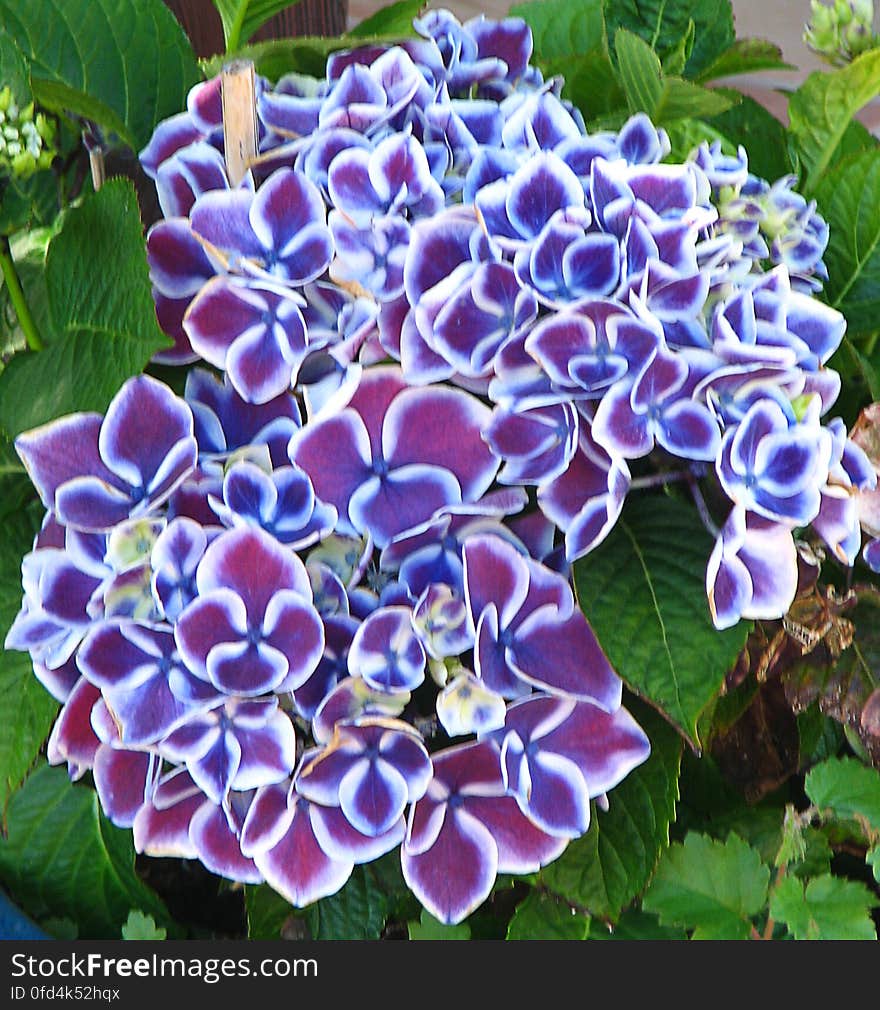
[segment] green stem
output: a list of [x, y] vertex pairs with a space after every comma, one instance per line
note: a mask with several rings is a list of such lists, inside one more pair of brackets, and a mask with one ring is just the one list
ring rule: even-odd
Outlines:
[[12, 257], [8, 236], [4, 235], [0, 238], [0, 266], [10, 299], [17, 316], [19, 324], [25, 336], [28, 347], [32, 350], [37, 351], [43, 349], [43, 342], [31, 312]]

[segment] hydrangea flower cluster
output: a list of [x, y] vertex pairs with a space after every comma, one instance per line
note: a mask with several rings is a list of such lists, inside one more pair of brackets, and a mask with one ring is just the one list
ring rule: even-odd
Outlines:
[[8, 174], [20, 178], [27, 178], [36, 171], [49, 168], [55, 155], [55, 124], [42, 113], [35, 113], [33, 102], [21, 109], [16, 102], [10, 88], [7, 84], [0, 91], [0, 175]]
[[876, 473], [838, 420], [824, 421], [840, 385], [826, 363], [843, 336], [843, 317], [812, 297], [823, 277], [824, 223], [785, 179], [773, 187], [749, 174], [746, 157], [704, 145], [685, 163], [668, 162], [669, 138], [640, 115], [615, 132], [588, 133], [581, 115], [530, 65], [531, 35], [521, 19], [459, 21], [444, 10], [415, 21], [416, 40], [331, 55], [324, 80], [257, 81], [261, 154], [241, 184], [232, 185], [224, 166], [219, 79], [195, 87], [186, 111], [160, 125], [141, 159], [156, 183], [164, 218], [149, 230], [148, 251], [158, 317], [175, 344], [160, 360], [189, 367], [183, 398], [146, 374], [128, 381], [104, 415], [76, 414], [20, 436], [16, 444], [48, 513], [23, 570], [24, 602], [5, 645], [30, 651], [37, 676], [63, 704], [48, 751], [76, 777], [90, 769], [104, 809], [115, 823], [132, 827], [139, 852], [198, 858], [212, 871], [242, 882], [266, 881], [298, 907], [335, 892], [358, 865], [399, 847], [405, 880], [428, 910], [443, 922], [459, 922], [489, 896], [497, 874], [536, 872], [588, 829], [591, 807], [649, 755], [649, 740], [622, 704], [622, 686], [570, 590], [569, 569], [611, 531], [632, 485], [631, 467], [684, 465], [691, 480], [713, 481], [728, 510], [706, 570], [709, 605], [716, 626], [785, 613], [797, 586], [794, 532], [809, 524], [845, 564], [860, 550], [858, 494], [876, 484]]

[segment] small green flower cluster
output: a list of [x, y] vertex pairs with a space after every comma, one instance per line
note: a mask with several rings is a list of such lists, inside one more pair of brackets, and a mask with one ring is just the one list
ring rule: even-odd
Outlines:
[[39, 170], [46, 169], [50, 166], [56, 152], [54, 146], [55, 124], [41, 112], [35, 115], [33, 103], [21, 109], [16, 103], [8, 84], [0, 92], [0, 175], [10, 174], [19, 178], [25, 178]]
[[828, 5], [812, 0], [812, 20], [806, 25], [803, 38], [806, 45], [833, 66], [841, 66], [850, 62], [861, 53], [872, 47], [874, 42], [873, 27], [873, 0], [834, 0]]

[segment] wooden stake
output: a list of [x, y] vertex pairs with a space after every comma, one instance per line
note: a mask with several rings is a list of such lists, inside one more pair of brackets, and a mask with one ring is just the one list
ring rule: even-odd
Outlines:
[[233, 187], [237, 186], [246, 173], [252, 160], [256, 157], [258, 146], [258, 136], [255, 89], [255, 71], [253, 62], [249, 60], [235, 60], [222, 69], [221, 80], [222, 108], [226, 167], [230, 182]]
[[89, 160], [93, 187], [96, 192], [101, 188], [106, 179], [106, 173], [103, 148], [97, 147], [89, 151]]

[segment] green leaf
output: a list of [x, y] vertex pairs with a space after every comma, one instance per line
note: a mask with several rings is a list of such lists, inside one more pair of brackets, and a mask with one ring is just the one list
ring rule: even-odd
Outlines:
[[716, 141], [720, 142], [725, 153], [734, 153], [735, 149], [724, 135], [704, 120], [698, 119], [681, 118], [671, 123], [667, 124], [665, 128], [670, 141], [671, 150], [665, 161], [672, 163], [680, 163], [686, 160], [693, 151], [703, 142], [712, 143]]
[[724, 112], [734, 104], [731, 99], [717, 90], [707, 89], [681, 78], [668, 77], [663, 80], [663, 90], [658, 104], [654, 111], [654, 117], [657, 123], [665, 123], [686, 117], [709, 118]]
[[591, 52], [547, 62], [544, 66], [546, 77], [564, 76], [562, 97], [573, 102], [588, 122], [617, 110], [621, 112], [621, 125], [627, 114], [625, 94], [607, 54], [599, 49]]
[[[58, 704], [35, 677], [31, 660], [27, 653], [2, 650], [0, 654], [0, 692], [6, 699], [16, 699], [0, 735], [0, 821], [3, 816], [10, 798], [20, 785], [36, 761], [58, 709]], [[37, 526], [26, 507], [34, 494], [25, 475], [13, 471], [0, 476], [0, 509], [2, 513], [3, 535], [0, 539], [0, 643], [4, 639], [22, 603], [21, 559], [31, 548]], [[12, 460], [4, 452], [0, 462], [6, 459]]]
[[880, 92], [880, 49], [872, 49], [859, 56], [847, 66], [833, 71], [814, 71], [790, 98], [788, 109], [790, 123], [789, 134], [805, 170], [801, 191], [811, 197], [832, 162], [848, 126], [856, 113]]
[[719, 93], [736, 98], [737, 104], [712, 118], [709, 125], [722, 133], [736, 147], [741, 145], [747, 150], [750, 171], [762, 178], [774, 180], [792, 172], [792, 165], [788, 155], [786, 130], [782, 123], [763, 106], [750, 97], [731, 90], [714, 89]]
[[567, 0], [538, 0], [538, 2], [516, 4], [509, 9], [509, 16], [523, 18], [531, 28], [533, 37], [533, 62], [543, 68], [545, 63], [606, 48], [602, 0], [581, 0], [577, 4]]
[[383, 35], [397, 35], [402, 38], [414, 35], [412, 22], [423, 10], [425, 6], [423, 0], [398, 0], [396, 2], [380, 8], [359, 22], [349, 33], [349, 38], [354, 39]]
[[863, 818], [876, 831], [880, 832], [880, 771], [869, 767], [854, 758], [831, 758], [810, 770], [805, 779], [805, 791], [812, 802], [822, 810], [829, 810], [842, 819]]
[[644, 888], [669, 840], [669, 826], [675, 815], [682, 746], [681, 738], [666, 722], [646, 706], [628, 703], [628, 707], [639, 721], [651, 741], [652, 753], [646, 762], [634, 770], [610, 793], [608, 811], [594, 811], [591, 825], [586, 835], [571, 842], [560, 857], [541, 871], [540, 880], [547, 889], [605, 920], [617, 921], [622, 911]]
[[737, 40], [729, 47], [715, 58], [694, 77], [698, 83], [705, 83], [721, 78], [767, 70], [794, 70], [798, 68], [783, 61], [781, 49], [775, 44], [766, 40], [753, 38]]
[[102, 815], [96, 793], [85, 784], [71, 784], [65, 769], [43, 766], [31, 775], [10, 801], [7, 813], [8, 836], [0, 841], [0, 879], [15, 901], [34, 918], [67, 917], [79, 924], [79, 939], [118, 939], [131, 909], [139, 908], [167, 927], [172, 924], [161, 900], [136, 876], [131, 833], [115, 827]]
[[866, 863], [872, 870], [875, 881], [880, 882], [880, 843], [870, 848], [866, 854]]
[[796, 940], [876, 940], [877, 936], [870, 910], [878, 904], [876, 896], [861, 882], [825, 874], [806, 883], [794, 877], [785, 876], [774, 889], [770, 903], [770, 914], [777, 921], [784, 922]]
[[153, 304], [140, 216], [133, 186], [122, 178], [111, 180], [67, 215], [63, 228], [49, 246], [45, 277], [53, 332], [43, 334], [48, 346], [42, 352], [16, 355], [0, 376], [0, 426], [10, 437], [66, 413], [78, 410], [103, 410], [126, 379], [142, 371], [156, 350], [168, 346], [168, 339], [159, 329]]
[[297, 912], [282, 896], [267, 884], [245, 885], [245, 904], [247, 920], [248, 938], [252, 940], [279, 940], [283, 927], [289, 918]]
[[590, 927], [590, 919], [554, 896], [533, 890], [518, 906], [508, 926], [506, 940], [586, 940]]
[[620, 28], [615, 35], [615, 49], [618, 61], [618, 74], [631, 113], [644, 112], [656, 123], [660, 124], [685, 117], [690, 118], [710, 117], [725, 111], [733, 105], [731, 99], [716, 91], [712, 91], [678, 77], [664, 76], [657, 53], [638, 35]]
[[36, 229], [42, 226], [49, 226], [57, 219], [61, 206], [58, 182], [53, 172], [49, 170], [40, 170], [26, 178], [11, 177], [4, 180], [0, 202], [0, 234], [15, 236], [11, 242], [16, 260], [18, 256], [17, 239], [27, 234], [23, 229]]
[[591, 921], [588, 939], [593, 940], [687, 940], [687, 933], [680, 927], [661, 925], [656, 915], [650, 914], [638, 909], [631, 909], [624, 913], [614, 927], [609, 927], [595, 919]]
[[643, 910], [656, 913], [663, 924], [677, 925], [696, 930], [699, 938], [726, 939], [744, 939], [750, 935], [752, 917], [763, 910], [766, 904], [770, 872], [757, 851], [732, 833], [724, 843], [691, 831], [681, 843], [673, 844], [663, 855], [651, 884], [643, 899]]
[[227, 54], [231, 53], [247, 42], [262, 25], [276, 14], [287, 8], [295, 5], [300, 0], [212, 0], [222, 22]]
[[693, 509], [679, 501], [659, 495], [632, 496], [612, 533], [602, 545], [573, 566], [577, 598], [612, 665], [628, 685], [662, 711], [698, 747], [697, 721], [701, 713], [718, 694], [726, 674], [744, 645], [749, 631], [749, 621], [719, 633], [710, 620], [704, 574], [713, 544]]
[[151, 941], [165, 940], [167, 936], [167, 930], [163, 927], [158, 927], [153, 916], [145, 914], [140, 910], [132, 909], [120, 932], [124, 940]]
[[667, 52], [662, 61], [663, 73], [671, 75], [680, 76], [683, 72], [688, 59], [692, 51], [695, 37], [695, 28], [693, 20], [689, 20], [685, 32], [675, 46]]
[[614, 0], [604, 0], [606, 30], [609, 38], [613, 38], [619, 28], [624, 28], [638, 35], [654, 49], [663, 60], [675, 48], [688, 30], [689, 21], [694, 24], [694, 44], [684, 70], [685, 77], [694, 77], [713, 62], [718, 54], [728, 49], [735, 41], [732, 6], [727, 0]]
[[419, 922], [412, 921], [408, 923], [409, 940], [469, 940], [471, 936], [471, 929], [467, 922], [463, 922], [456, 925], [447, 925], [442, 923], [423, 909], [421, 913]]
[[614, 36], [614, 49], [617, 59], [619, 77], [625, 93], [628, 106], [632, 113], [643, 111], [652, 117], [661, 100], [663, 93], [662, 73], [660, 59], [654, 51], [642, 38], [630, 31], [619, 29]]
[[[149, 140], [157, 123], [184, 108], [187, 92], [200, 78], [197, 61], [183, 30], [162, 0], [0, 0], [0, 23], [30, 64], [31, 84], [36, 101], [52, 111], [77, 115], [94, 121], [105, 130], [116, 134], [133, 150], [140, 150]], [[0, 51], [0, 80], [6, 74]]]
[[33, 100], [30, 84], [30, 77], [26, 61], [23, 54], [13, 38], [4, 32], [0, 37], [0, 89], [9, 85], [15, 103], [21, 108], [28, 106]]
[[356, 866], [351, 877], [343, 888], [335, 894], [316, 902], [310, 909], [310, 921], [314, 940], [378, 940], [384, 927], [389, 907], [389, 898], [370, 865]]
[[825, 175], [817, 187], [814, 194], [821, 213], [829, 224], [830, 236], [824, 258], [829, 274], [825, 287], [825, 299], [847, 317], [849, 336], [875, 331], [878, 327], [878, 311], [880, 307], [880, 151], [875, 149], [845, 161]]

